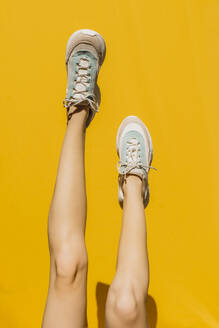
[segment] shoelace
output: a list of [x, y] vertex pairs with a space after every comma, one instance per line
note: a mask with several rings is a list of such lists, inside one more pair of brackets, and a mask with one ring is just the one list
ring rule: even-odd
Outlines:
[[158, 170], [154, 167], [149, 165], [150, 166], [143, 165], [141, 161], [141, 158], [139, 153], [140, 149], [140, 144], [135, 138], [131, 138], [133, 139], [128, 140], [126, 150], [126, 161], [124, 161], [120, 160], [117, 164], [117, 165], [118, 172], [121, 166], [124, 166], [124, 180], [126, 180], [127, 174], [132, 170], [135, 168], [142, 169], [146, 170], [152, 168], [150, 169]]
[[87, 100], [92, 110], [96, 112], [98, 111], [97, 106], [95, 101], [88, 96], [87, 97], [86, 91], [87, 93], [87, 87], [89, 87], [90, 78], [90, 74], [89, 71], [91, 67], [89, 64], [89, 60], [85, 57], [81, 57], [79, 63], [77, 63], [78, 69], [78, 70], [74, 79], [75, 81], [75, 87], [73, 88], [74, 92], [72, 97], [68, 98], [67, 98], [63, 101], [64, 107], [68, 109], [70, 106], [80, 104], [82, 101]]

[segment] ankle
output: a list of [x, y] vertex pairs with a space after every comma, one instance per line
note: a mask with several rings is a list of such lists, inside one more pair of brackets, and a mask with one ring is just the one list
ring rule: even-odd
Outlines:
[[139, 176], [129, 174], [126, 179], [123, 183], [122, 189], [123, 187], [124, 197], [125, 197], [130, 194], [142, 195], [142, 180]]
[[74, 124], [74, 122], [77, 122], [77, 126], [81, 126], [85, 127], [86, 123], [89, 113], [89, 109], [85, 106], [75, 107], [77, 106], [71, 106], [68, 111], [67, 114], [67, 124], [70, 125]]

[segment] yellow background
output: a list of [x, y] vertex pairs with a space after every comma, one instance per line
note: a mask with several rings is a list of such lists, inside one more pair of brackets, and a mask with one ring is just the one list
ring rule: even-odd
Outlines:
[[35, 328], [40, 327], [48, 287], [49, 257], [47, 242], [47, 215], [54, 185], [59, 155], [65, 130], [66, 118], [62, 103], [66, 87], [66, 74], [64, 60], [66, 42], [71, 33], [80, 28], [91, 28], [101, 33], [106, 40], [107, 56], [98, 80], [103, 95], [101, 107], [87, 133], [86, 166], [88, 201], [87, 241], [89, 258], [88, 295], [88, 315], [90, 328], [98, 327], [97, 314], [96, 288], [98, 283], [109, 285], [114, 276], [116, 256], [121, 220], [121, 212], [117, 200], [117, 180], [115, 140], [117, 129], [122, 119], [131, 114], [139, 116], [148, 126], [152, 136], [154, 147], [154, 166], [158, 168], [158, 172], [150, 171], [151, 201], [147, 210], [148, 242], [150, 262], [149, 317], [152, 328], [219, 328], [219, 265], [218, 261], [219, 247], [219, 207], [218, 203], [219, 191], [218, 177], [219, 99], [218, 95], [219, 73], [219, 1], [213, 0], [102, 1], [98, 0], [88, 1], [13, 1], [2, 2], [0, 15], [1, 37], [0, 63], [1, 93], [1, 183], [0, 188], [1, 206], [0, 253], [0, 328]]

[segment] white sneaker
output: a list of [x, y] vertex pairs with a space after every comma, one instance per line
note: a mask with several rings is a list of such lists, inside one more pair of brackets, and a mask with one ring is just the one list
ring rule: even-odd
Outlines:
[[119, 184], [118, 193], [118, 199], [121, 207], [123, 207], [124, 194], [122, 187], [127, 175], [130, 174], [139, 176], [142, 180], [142, 191], [144, 207], [146, 207], [149, 201], [148, 173], [151, 168], [156, 169], [151, 166], [153, 155], [153, 151], [152, 140], [149, 132], [147, 128], [144, 124], [138, 117], [134, 116], [127, 116], [122, 122], [118, 130], [116, 140], [117, 153], [120, 159], [118, 163], [118, 169], [119, 175], [118, 180]]
[[89, 125], [96, 112], [98, 112], [101, 99], [99, 87], [97, 85], [98, 74], [105, 57], [106, 49], [105, 42], [102, 36], [97, 32], [90, 30], [82, 29], [72, 34], [68, 41], [66, 51], [66, 65], [68, 78], [66, 94], [66, 97], [64, 101], [64, 106], [67, 110], [67, 121], [71, 118], [72, 114], [69, 110], [71, 106], [88, 105], [89, 111], [89, 115], [87, 121], [87, 126]]

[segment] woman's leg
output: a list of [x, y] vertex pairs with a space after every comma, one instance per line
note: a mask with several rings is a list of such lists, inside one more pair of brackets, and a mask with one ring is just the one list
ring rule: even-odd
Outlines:
[[120, 158], [118, 170], [119, 170], [119, 202], [123, 210], [122, 223], [117, 262], [116, 274], [109, 290], [106, 305], [106, 324], [107, 328], [143, 328], [147, 327], [146, 312], [146, 300], [149, 278], [149, 270], [147, 248], [146, 223], [144, 209], [149, 201], [148, 174], [152, 160], [153, 150], [151, 138], [149, 132], [143, 122], [138, 118], [134, 116], [128, 116], [122, 123], [119, 128], [117, 136], [117, 151]]
[[[42, 328], [81, 328], [87, 326], [86, 311], [86, 291], [87, 269], [87, 255], [84, 236], [85, 232], [86, 216], [86, 198], [85, 181], [84, 158], [85, 136], [85, 127], [88, 114], [88, 110], [86, 108], [74, 113], [68, 123], [61, 153], [55, 189], [49, 214], [48, 228], [49, 244], [51, 258], [50, 279], [48, 297], [44, 315]], [[71, 108], [72, 111], [77, 108]]]
[[85, 243], [86, 205], [85, 175], [84, 164], [85, 131], [94, 117], [100, 103], [100, 93], [98, 92], [97, 83], [98, 74], [105, 57], [105, 42], [101, 35], [94, 31], [85, 29], [77, 31], [71, 35], [68, 41], [66, 51], [66, 63], [68, 79], [67, 85], [66, 96], [64, 104], [67, 110], [67, 116], [68, 124], [61, 155], [55, 189], [49, 215], [48, 229], [51, 260], [50, 279], [48, 297], [42, 325], [43, 328], [83, 328], [87, 326], [86, 307], [87, 258]]
[[127, 181], [124, 185], [124, 196], [122, 224], [117, 263], [117, 268], [115, 277], [110, 287], [107, 300], [106, 309], [106, 324], [107, 328], [143, 328], [147, 327], [146, 318], [146, 298], [148, 286], [148, 278], [149, 274], [147, 249], [146, 242], [146, 226], [145, 215], [142, 196], [141, 178], [133, 175], [128, 175]]

